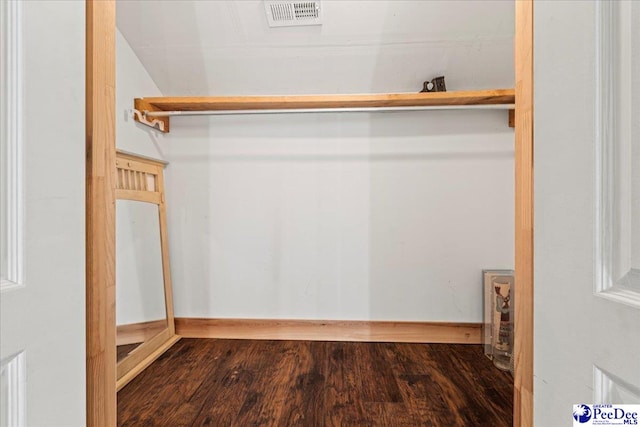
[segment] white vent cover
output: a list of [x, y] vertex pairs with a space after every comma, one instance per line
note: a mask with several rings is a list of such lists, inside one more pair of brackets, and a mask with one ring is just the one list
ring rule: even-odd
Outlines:
[[312, 1], [277, 1], [265, 0], [264, 3], [268, 22], [270, 27], [298, 26], [313, 25], [321, 25], [322, 21], [320, 0]]

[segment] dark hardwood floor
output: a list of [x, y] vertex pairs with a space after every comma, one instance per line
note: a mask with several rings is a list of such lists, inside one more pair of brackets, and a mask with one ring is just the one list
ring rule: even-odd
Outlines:
[[372, 343], [182, 339], [118, 393], [118, 426], [240, 426], [481, 426], [496, 427], [512, 425], [512, 377], [508, 374], [497, 370], [483, 354], [480, 345]]

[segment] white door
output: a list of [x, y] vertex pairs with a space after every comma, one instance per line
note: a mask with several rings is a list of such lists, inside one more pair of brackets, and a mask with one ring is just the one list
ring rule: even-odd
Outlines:
[[68, 427], [85, 425], [85, 332], [84, 167], [85, 6], [83, 1], [65, 2], [2, 0], [0, 4], [0, 68], [1, 140], [0, 163], [0, 241], [1, 245], [0, 324], [0, 426]]
[[573, 404], [608, 403], [640, 403], [640, 1], [574, 1], [534, 2], [535, 213], [534, 390], [534, 419], [536, 427], [573, 425]]

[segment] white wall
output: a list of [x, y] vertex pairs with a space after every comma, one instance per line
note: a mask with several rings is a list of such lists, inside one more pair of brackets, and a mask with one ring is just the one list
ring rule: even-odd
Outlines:
[[116, 200], [116, 281], [117, 285], [116, 292], [117, 299], [116, 308], [116, 325], [122, 325], [166, 319], [166, 309], [164, 291], [159, 217], [158, 208], [155, 204], [129, 200]]
[[[128, 126], [138, 146], [135, 151], [152, 148], [172, 163], [167, 167], [168, 222], [176, 316], [190, 317], [357, 319], [371, 319], [480, 322], [482, 315], [481, 274], [482, 268], [513, 268], [513, 130], [507, 127], [507, 111], [379, 113], [196, 118], [173, 118], [166, 145], [149, 140], [155, 131], [140, 132], [140, 125]], [[270, 29], [265, 24], [261, 2], [165, 2], [150, 11], [143, 2], [119, 3], [118, 24], [165, 95], [186, 95], [419, 91], [424, 80], [444, 72], [450, 90], [513, 86], [513, 5], [506, 2], [467, 3], [461, 15], [460, 4], [408, 2], [325, 2], [326, 20], [322, 27]], [[132, 97], [158, 94], [145, 73], [129, 50], [137, 75], [126, 92], [118, 80], [119, 110], [129, 107]], [[122, 141], [119, 122], [119, 147], [129, 144], [129, 137]]]
[[[134, 207], [137, 202], [120, 200], [117, 205], [116, 228], [117, 253], [116, 266], [116, 316], [118, 325], [157, 320], [165, 317], [162, 271], [158, 269], [159, 256], [159, 228], [157, 217], [151, 219], [149, 210], [143, 211], [144, 207]], [[161, 96], [161, 93], [119, 31], [116, 31], [116, 145], [118, 149], [162, 160], [165, 156], [165, 136], [133, 120], [129, 111], [133, 106], [133, 99], [137, 97], [150, 96]], [[149, 204], [149, 208], [157, 210], [155, 205]]]
[[171, 120], [174, 142], [168, 147], [171, 169], [168, 192], [169, 225], [176, 316], [258, 318], [368, 319], [480, 322], [482, 313], [481, 272], [483, 268], [513, 268], [513, 130], [507, 127], [506, 111], [454, 112], [428, 112], [241, 116], [181, 118]]
[[444, 74], [450, 90], [511, 87], [513, 83], [514, 1], [408, 1], [392, 0], [322, 1], [323, 24], [319, 26], [268, 28], [263, 0], [161, 1], [150, 8], [145, 0], [119, 1], [117, 13], [119, 27], [165, 96], [250, 95], [263, 94], [413, 92], [421, 90], [423, 81]]
[[162, 96], [162, 94], [119, 30], [116, 28], [116, 145], [118, 149], [161, 160], [165, 159], [165, 149], [167, 136], [133, 120], [129, 110], [133, 108], [133, 99], [139, 97]]

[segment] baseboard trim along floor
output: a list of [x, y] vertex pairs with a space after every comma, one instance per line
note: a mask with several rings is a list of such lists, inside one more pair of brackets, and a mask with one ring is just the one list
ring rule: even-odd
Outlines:
[[336, 341], [375, 342], [434, 343], [481, 344], [482, 323], [417, 322], [377, 321], [306, 320], [193, 318], [175, 318], [176, 334], [186, 338], [214, 338], [237, 339]]

